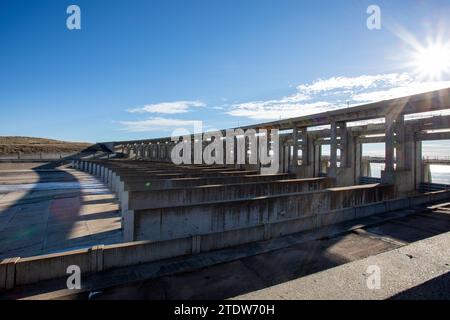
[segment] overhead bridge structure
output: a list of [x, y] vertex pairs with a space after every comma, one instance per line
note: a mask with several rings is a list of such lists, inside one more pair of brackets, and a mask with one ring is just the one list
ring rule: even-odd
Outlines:
[[[317, 114], [253, 125], [234, 129], [253, 130], [257, 132], [262, 129], [270, 130], [279, 129], [280, 136], [278, 152], [279, 166], [279, 173], [293, 173], [298, 178], [311, 178], [325, 175], [334, 179], [337, 186], [347, 186], [359, 184], [360, 178], [364, 176], [367, 161], [362, 154], [362, 145], [369, 143], [385, 143], [384, 169], [381, 178], [382, 182], [394, 185], [397, 192], [403, 195], [411, 194], [418, 190], [422, 182], [427, 182], [430, 161], [423, 161], [422, 150], [422, 142], [432, 140], [450, 140], [450, 88], [436, 91]], [[129, 159], [137, 159], [153, 161], [171, 162], [171, 150], [178, 141], [178, 136], [175, 142], [171, 136], [166, 138], [132, 141], [108, 142], [114, 150], [125, 153]], [[249, 141], [253, 139], [248, 136], [237, 136], [233, 139], [237, 146], [239, 139], [246, 139], [245, 150], [247, 161], [245, 166], [237, 165], [237, 153], [229, 155], [224, 153], [224, 163], [233, 167], [260, 170], [261, 164], [249, 164]], [[324, 159], [323, 145], [329, 145], [329, 157]], [[190, 140], [195, 141], [196, 137], [193, 133]], [[222, 130], [222, 135], [226, 136], [226, 130]], [[227, 139], [223, 139], [224, 145]]]

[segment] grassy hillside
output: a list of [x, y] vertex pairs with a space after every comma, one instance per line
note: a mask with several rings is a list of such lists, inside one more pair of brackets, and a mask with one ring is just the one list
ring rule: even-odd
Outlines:
[[20, 152], [24, 154], [41, 153], [63, 153], [78, 152], [92, 146], [92, 144], [88, 143], [68, 142], [49, 139], [30, 137], [9, 136], [1, 137], [0, 135], [0, 154], [16, 154]]

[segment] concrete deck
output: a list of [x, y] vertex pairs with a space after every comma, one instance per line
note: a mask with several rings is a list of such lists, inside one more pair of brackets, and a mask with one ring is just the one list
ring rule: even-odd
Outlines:
[[25, 257], [57, 252], [100, 244], [109, 244], [122, 242], [121, 221], [118, 204], [113, 195], [104, 185], [91, 175], [71, 169], [44, 169], [40, 168], [16, 170], [11, 169], [5, 170], [0, 170], [0, 258], [13, 257]]

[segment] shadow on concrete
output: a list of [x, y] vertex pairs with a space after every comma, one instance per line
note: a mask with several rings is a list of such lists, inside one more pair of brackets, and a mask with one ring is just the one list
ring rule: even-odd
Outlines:
[[[77, 222], [92, 219], [100, 219], [104, 215], [80, 217], [80, 210], [83, 204], [80, 200], [80, 189], [64, 188], [70, 183], [79, 184], [79, 179], [67, 171], [61, 169], [73, 160], [105, 152], [107, 151], [97, 144], [68, 157], [52, 161], [25, 160], [19, 161], [23, 163], [45, 162], [32, 168], [32, 172], [36, 173], [38, 177], [36, 181], [32, 183], [33, 187], [27, 191], [25, 195], [0, 210], [0, 213], [14, 210], [9, 222], [10, 228], [3, 230], [0, 236], [0, 259], [14, 256], [21, 257], [26, 257], [62, 251], [83, 247], [88, 237], [77, 237], [70, 239], [70, 234]], [[52, 239], [60, 244], [52, 249], [52, 244], [46, 243]], [[50, 208], [38, 204], [44, 203], [51, 200]], [[58, 191], [59, 186], [64, 189]], [[31, 209], [32, 204], [37, 207]], [[112, 215], [111, 212], [105, 214]], [[51, 221], [52, 228], [49, 226]]]
[[[420, 240], [431, 236], [450, 231], [450, 222], [445, 214], [437, 215], [433, 214], [433, 219], [440, 219], [441, 226], [440, 230], [432, 230], [427, 233], [421, 233], [413, 219], [407, 218], [399, 218], [383, 224], [385, 233], [378, 235], [370, 233], [351, 232], [332, 238], [326, 238], [289, 246], [285, 248], [232, 261], [219, 264], [199, 270], [131, 283], [127, 285], [112, 287], [96, 295], [94, 299], [141, 299], [160, 300], [225, 299], [262, 289], [322, 271], [349, 262], [361, 259], [398, 248], [401, 244], [385, 240], [390, 237], [389, 230], [395, 230], [401, 221], [411, 226], [393, 234], [393, 238]], [[448, 284], [439, 284], [448, 281], [448, 275], [436, 279], [429, 284], [425, 284], [417, 289], [424, 297], [428, 294], [437, 295], [429, 291], [439, 287], [448, 288]], [[250, 253], [265, 244], [263, 242], [237, 247], [233, 250], [245, 250]], [[421, 229], [431, 225], [429, 217], [421, 214], [417, 216], [422, 220]], [[75, 299], [87, 299], [87, 294], [81, 294]], [[406, 292], [404, 295], [398, 295], [398, 300], [408, 297]], [[129, 268], [130, 274], [139, 271], [133, 268]], [[167, 267], [169, 271], [174, 265], [168, 262]], [[213, 255], [220, 260], [220, 254], [218, 253]], [[420, 236], [411, 236], [418, 231]]]
[[450, 300], [450, 272], [442, 275], [410, 289], [393, 296], [391, 300]]

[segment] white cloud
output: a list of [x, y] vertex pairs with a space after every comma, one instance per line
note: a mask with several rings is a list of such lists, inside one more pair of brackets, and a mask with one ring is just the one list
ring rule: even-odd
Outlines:
[[257, 102], [252, 102], [233, 105], [231, 110], [227, 113], [233, 116], [246, 117], [256, 120], [272, 120], [296, 117], [313, 113], [322, 112], [329, 110], [333, 108], [329, 103], [321, 101], [310, 103], [300, 104], [302, 103], [291, 103], [281, 102], [279, 101], [271, 101], [265, 102], [261, 101]]
[[206, 105], [200, 101], [175, 101], [173, 102], [165, 102], [154, 104], [145, 105], [145, 106], [132, 109], [129, 109], [128, 112], [133, 113], [152, 113], [171, 114], [184, 113], [188, 112], [191, 107], [203, 107]]
[[122, 125], [122, 130], [129, 132], [140, 132], [163, 131], [171, 131], [178, 128], [185, 128], [189, 130], [193, 129], [194, 124], [197, 124], [201, 121], [197, 120], [192, 120], [174, 119], [159, 117], [149, 118], [149, 119], [133, 121], [121, 121], [118, 123]]
[[318, 93], [323, 93], [327, 91], [340, 90], [340, 91], [356, 89], [365, 89], [374, 88], [380, 85], [394, 85], [401, 84], [409, 80], [409, 76], [406, 74], [389, 73], [391, 74], [365, 75], [354, 77], [332, 77], [328, 79], [319, 79], [311, 84], [300, 84], [297, 88], [300, 92], [317, 94]]
[[371, 102], [385, 100], [421, 93], [436, 90], [444, 88], [450, 87], [450, 81], [436, 81], [414, 82], [414, 79], [409, 79], [409, 82], [405, 82], [402, 86], [390, 88], [383, 90], [359, 93], [352, 96], [352, 100], [356, 102]]
[[353, 105], [378, 101], [429, 91], [450, 87], [450, 81], [424, 81], [408, 73], [388, 73], [390, 74], [367, 75], [363, 75], [355, 77], [333, 77], [326, 79], [320, 79], [308, 84], [301, 84], [297, 86], [297, 92], [289, 96], [283, 97], [277, 100], [255, 101], [233, 104], [227, 112], [230, 116], [245, 117], [255, 120], [273, 120], [284, 119], [299, 116], [318, 113], [344, 107], [348, 104]]

